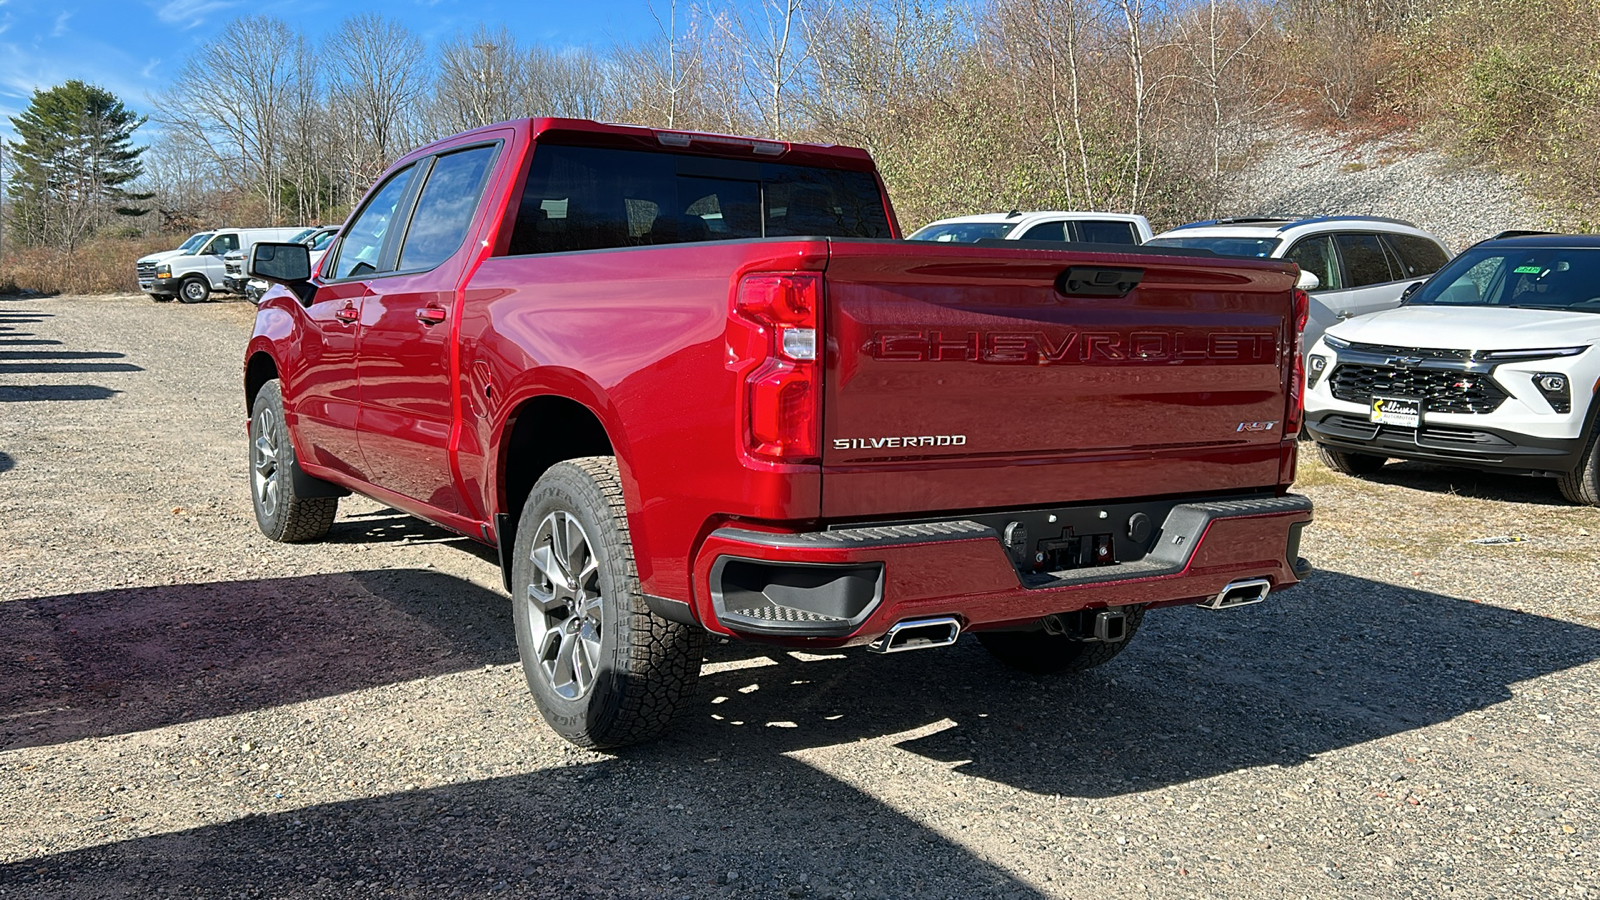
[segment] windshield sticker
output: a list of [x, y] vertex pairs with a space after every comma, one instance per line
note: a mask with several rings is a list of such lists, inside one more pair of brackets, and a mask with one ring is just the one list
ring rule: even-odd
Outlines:
[[1538, 274], [1542, 272], [1543, 268], [1537, 265], [1527, 265], [1514, 268], [1514, 273], [1523, 274]]

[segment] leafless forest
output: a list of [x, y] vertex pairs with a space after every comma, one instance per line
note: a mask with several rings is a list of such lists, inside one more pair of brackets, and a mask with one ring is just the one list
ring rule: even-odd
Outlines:
[[269, 16], [240, 17], [175, 73], [167, 93], [154, 98], [143, 189], [154, 194], [152, 215], [106, 226], [122, 257], [167, 236], [223, 221], [240, 224], [339, 222], [390, 160], [421, 142], [472, 126], [527, 115], [555, 115], [863, 146], [879, 161], [902, 223], [913, 227], [938, 216], [1021, 207], [1136, 211], [1160, 225], [1219, 213], [1229, 182], [1272, 128], [1295, 127], [1365, 134], [1394, 131], [1520, 177], [1589, 220], [1600, 169], [1600, 0], [752, 0], [699, 4], [654, 0], [639, 13], [655, 17], [655, 36], [639, 43], [555, 53], [488, 24], [431, 46], [400, 24], [372, 14], [349, 18], [320, 42]]

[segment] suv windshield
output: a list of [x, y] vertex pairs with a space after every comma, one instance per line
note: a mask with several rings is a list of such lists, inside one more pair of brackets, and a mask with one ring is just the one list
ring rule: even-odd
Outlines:
[[197, 248], [212, 237], [214, 233], [210, 232], [206, 232], [193, 235], [177, 248], [184, 253], [191, 253]]
[[1567, 310], [1578, 312], [1600, 312], [1600, 249], [1495, 247], [1467, 250], [1442, 270], [1408, 301], [1408, 305], [1481, 306]]
[[1246, 257], [1270, 257], [1281, 242], [1277, 238], [1257, 238], [1210, 236], [1185, 236], [1183, 237], [1159, 237], [1146, 242], [1146, 246], [1159, 246], [1208, 250], [1220, 255]]
[[934, 224], [926, 226], [909, 236], [908, 240], [925, 241], [971, 243], [986, 239], [1001, 239], [1014, 229], [1016, 223], [990, 222]]

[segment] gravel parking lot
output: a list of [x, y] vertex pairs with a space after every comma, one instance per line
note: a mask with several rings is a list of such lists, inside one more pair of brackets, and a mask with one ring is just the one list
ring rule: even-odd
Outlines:
[[[1303, 551], [1320, 569], [1306, 585], [1257, 606], [1221, 613], [1187, 609], [1152, 612], [1134, 645], [1111, 665], [1073, 679], [1034, 679], [997, 667], [971, 639], [947, 650], [898, 656], [789, 654], [751, 645], [716, 645], [686, 723], [666, 740], [616, 756], [577, 751], [548, 732], [525, 690], [492, 552], [366, 500], [347, 500], [328, 543], [284, 547], [259, 536], [249, 508], [239, 364], [254, 309], [236, 301], [184, 307], [129, 296], [0, 301], [0, 791], [0, 894], [22, 897], [1172, 897], [1600, 897], [1600, 511], [1565, 506], [1552, 483], [1400, 464], [1365, 482], [1302, 463], [1303, 488], [1319, 505]], [[1478, 546], [1471, 539], [1504, 535], [1521, 542]]]

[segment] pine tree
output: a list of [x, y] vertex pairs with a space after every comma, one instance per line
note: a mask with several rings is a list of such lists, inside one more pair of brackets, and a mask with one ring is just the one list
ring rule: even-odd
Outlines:
[[128, 192], [124, 187], [143, 174], [139, 158], [145, 148], [132, 146], [132, 134], [147, 120], [130, 112], [114, 94], [75, 79], [45, 91], [36, 90], [26, 111], [10, 120], [20, 140], [9, 147], [12, 235], [27, 244], [52, 244], [70, 250], [116, 215], [137, 216], [149, 211], [135, 205], [151, 195]]

